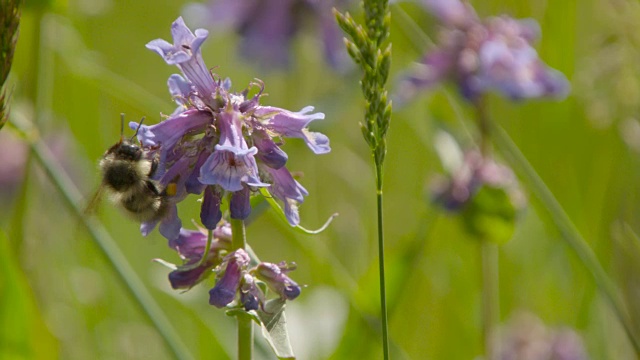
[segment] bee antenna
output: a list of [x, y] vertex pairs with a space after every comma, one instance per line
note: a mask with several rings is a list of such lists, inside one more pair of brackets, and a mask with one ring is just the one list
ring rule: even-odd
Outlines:
[[135, 132], [131, 138], [131, 141], [133, 141], [133, 140], [136, 136], [137, 135], [140, 128], [142, 124], [146, 117], [143, 116], [138, 124], [138, 125]]
[[124, 120], [125, 114], [123, 113], [121, 113], [121, 131], [120, 142], [124, 141], [123, 140], [124, 128]]

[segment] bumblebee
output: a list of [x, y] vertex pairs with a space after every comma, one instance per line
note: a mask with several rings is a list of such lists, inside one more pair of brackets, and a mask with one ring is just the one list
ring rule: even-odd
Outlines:
[[[152, 179], [158, 167], [158, 160], [154, 157], [150, 157], [148, 151], [134, 142], [137, 132], [129, 139], [124, 138], [123, 134], [124, 126], [124, 114], [121, 114], [121, 139], [106, 151], [99, 163], [99, 167], [102, 173], [102, 182], [100, 188], [94, 197], [93, 204], [100, 198], [102, 192], [106, 191], [111, 201], [121, 208], [131, 217], [140, 222], [149, 222], [161, 220], [168, 211], [170, 194], [156, 181]], [[143, 124], [144, 116], [139, 124], [138, 128]]]

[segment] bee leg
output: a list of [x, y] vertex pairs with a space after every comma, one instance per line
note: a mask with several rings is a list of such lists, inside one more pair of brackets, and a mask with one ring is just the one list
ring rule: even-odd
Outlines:
[[158, 163], [158, 159], [154, 157], [151, 161], [151, 166], [150, 170], [148, 174], [148, 177], [153, 177], [158, 167], [159, 161]]
[[155, 195], [159, 195], [158, 196], [164, 193], [164, 191], [161, 193], [154, 182], [150, 180], [146, 180], [145, 183], [146, 187]]

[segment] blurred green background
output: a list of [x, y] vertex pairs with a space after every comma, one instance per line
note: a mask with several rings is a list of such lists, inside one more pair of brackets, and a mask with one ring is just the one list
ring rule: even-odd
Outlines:
[[[505, 13], [518, 18], [531, 17], [540, 23], [543, 37], [537, 47], [544, 62], [566, 74], [573, 87], [567, 100], [512, 103], [496, 96], [489, 99], [490, 117], [503, 127], [558, 200], [620, 290], [637, 335], [640, 331], [640, 243], [633, 232], [640, 232], [638, 192], [640, 188], [640, 4], [632, 0], [489, 0], [472, 2], [481, 17]], [[286, 308], [294, 349], [300, 359], [380, 359], [374, 176], [369, 152], [358, 127], [363, 111], [358, 72], [336, 73], [325, 62], [313, 27], [304, 27], [293, 43], [294, 60], [289, 71], [265, 71], [239, 58], [236, 48], [240, 38], [232, 32], [212, 33], [202, 49], [206, 64], [241, 90], [255, 77], [264, 81], [268, 95], [261, 103], [296, 110], [311, 104], [327, 118], [310, 126], [331, 138], [332, 153], [315, 157], [302, 141], [288, 140], [289, 169], [305, 173], [300, 181], [311, 193], [300, 208], [303, 227], [317, 228], [334, 212], [341, 214], [325, 232], [316, 236], [299, 236], [269, 209], [248, 227], [248, 241], [264, 262], [295, 261], [299, 267], [291, 276], [307, 288]], [[178, 71], [143, 46], [154, 38], [170, 39], [170, 24], [179, 16], [186, 2], [172, 1], [67, 0], [47, 2], [27, 1], [23, 8], [19, 39], [10, 80], [14, 87], [12, 117], [33, 120], [56, 157], [88, 199], [100, 181], [96, 163], [104, 151], [119, 138], [119, 113], [134, 121], [145, 115], [150, 125], [175, 109], [166, 87], [167, 76]], [[170, 359], [172, 354], [78, 220], [39, 167], [29, 160], [26, 171], [2, 170], [10, 181], [0, 191], [3, 205], [0, 209], [0, 359]], [[442, 213], [429, 202], [429, 178], [443, 170], [432, 145], [435, 132], [444, 128], [470, 146], [475, 132], [470, 109], [451, 88], [441, 88], [394, 112], [388, 143], [385, 179], [386, 244], [391, 347], [393, 359], [472, 359], [482, 355], [479, 244], [465, 233], [458, 217]], [[546, 207], [521, 179], [530, 204], [519, 216], [514, 238], [499, 249], [501, 321], [506, 322], [521, 310], [533, 313], [552, 328], [572, 327], [581, 335], [592, 359], [634, 359], [633, 349], [609, 305], [599, 293], [590, 274], [563, 239]], [[169, 288], [167, 269], [151, 261], [156, 258], [179, 262], [157, 231], [144, 239], [135, 224], [105, 201], [97, 214], [195, 358], [225, 359], [235, 357], [235, 321], [207, 303], [209, 282], [182, 294]], [[419, 35], [395, 3], [392, 7], [393, 77], [418, 59], [438, 30], [432, 18], [416, 4], [401, 4], [424, 33]], [[7, 127], [0, 134], [0, 163], [28, 158]], [[179, 205], [184, 224], [198, 216], [199, 205], [193, 196]], [[258, 360], [275, 358], [261, 339], [256, 349]]]

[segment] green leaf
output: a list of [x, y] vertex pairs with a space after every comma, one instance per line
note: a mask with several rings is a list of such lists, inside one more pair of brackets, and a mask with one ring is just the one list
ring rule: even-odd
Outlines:
[[262, 334], [272, 348], [276, 355], [280, 359], [296, 359], [291, 346], [289, 336], [286, 328], [285, 305], [287, 301], [279, 298], [267, 301], [264, 306], [264, 310], [258, 310], [258, 316], [261, 322]]
[[[288, 223], [286, 216], [282, 208], [278, 204], [268, 190], [264, 188], [260, 188], [260, 192], [264, 198], [269, 204], [276, 212], [282, 220]], [[333, 220], [338, 214], [334, 212], [321, 227], [315, 230], [309, 230], [299, 225], [291, 227], [295, 229], [300, 233], [305, 234], [318, 234], [325, 230]]]
[[0, 357], [8, 359], [43, 359], [48, 358], [57, 353], [57, 343], [47, 329], [36, 306], [36, 303], [28, 282], [14, 258], [6, 235], [0, 230], [0, 325]]
[[471, 200], [465, 208], [462, 214], [462, 218], [467, 231], [478, 238], [500, 244], [507, 242], [512, 237], [515, 227], [516, 211], [507, 192], [502, 188], [492, 187], [485, 184]]

